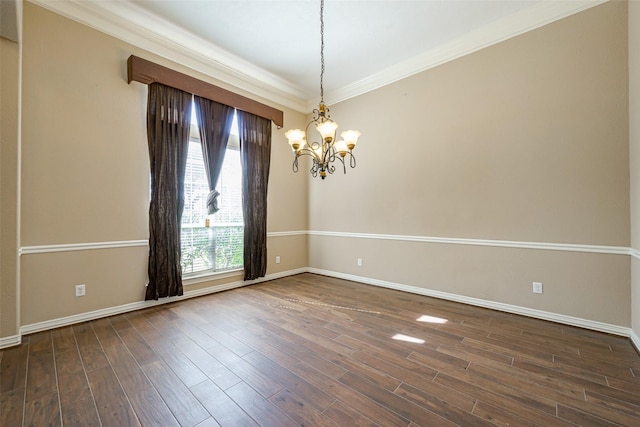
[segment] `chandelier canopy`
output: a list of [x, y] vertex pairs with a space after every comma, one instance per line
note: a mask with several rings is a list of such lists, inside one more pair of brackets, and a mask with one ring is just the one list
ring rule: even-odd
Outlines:
[[[336, 135], [338, 124], [330, 118], [329, 109], [324, 103], [323, 82], [325, 66], [324, 61], [324, 0], [321, 0], [320, 5], [321, 66], [320, 79], [320, 102], [318, 108], [313, 110], [313, 118], [307, 125], [305, 131], [298, 129], [292, 129], [286, 132], [285, 135], [294, 153], [293, 171], [298, 172], [298, 160], [301, 156], [306, 155], [312, 158], [313, 164], [310, 170], [313, 177], [319, 176], [324, 180], [328, 174], [332, 174], [335, 170], [334, 161], [339, 160], [342, 164], [344, 173], [346, 173], [346, 157], [351, 168], [355, 168], [356, 162], [353, 152], [360, 134], [358, 130], [351, 130], [343, 131], [340, 135], [342, 139], [336, 141]], [[309, 142], [307, 138], [309, 129], [313, 124], [320, 135], [320, 142]]]

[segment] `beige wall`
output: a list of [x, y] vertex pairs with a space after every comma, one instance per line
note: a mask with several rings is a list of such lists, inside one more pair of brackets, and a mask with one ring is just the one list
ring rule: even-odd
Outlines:
[[[387, 283], [391, 286], [399, 285], [490, 302], [491, 306], [505, 304], [619, 326], [629, 327], [629, 260], [627, 256], [572, 252], [463, 245], [319, 236], [311, 236], [309, 257], [314, 268], [369, 278]], [[544, 291], [543, 295], [533, 295], [532, 281], [543, 282]], [[363, 260], [363, 267], [356, 266], [356, 256]]]
[[[132, 54], [154, 61], [272, 105], [268, 100], [261, 99], [197, 73], [26, 2], [24, 14], [22, 197], [22, 247], [33, 246], [143, 240], [148, 238], [149, 169], [146, 135], [146, 85], [126, 83], [126, 59]], [[22, 326], [141, 301], [147, 279], [146, 268], [147, 246], [130, 247], [22, 255], [21, 308]], [[307, 228], [306, 180], [297, 178], [290, 172], [288, 147], [282, 131], [274, 127], [268, 210], [268, 233], [302, 230]], [[306, 266], [307, 237], [295, 236], [269, 237], [269, 257], [268, 274]], [[305, 119], [303, 114], [285, 109], [285, 126], [301, 126]], [[241, 280], [237, 275], [226, 279], [186, 286], [185, 291]], [[74, 284], [86, 283], [87, 296], [74, 298]], [[275, 255], [281, 256], [282, 264], [274, 264]]]
[[[336, 175], [310, 184], [310, 230], [393, 235], [629, 247], [629, 201], [627, 37], [626, 3], [612, 1], [353, 99], [331, 106], [332, 117], [344, 128], [357, 128], [363, 133], [357, 149], [358, 167], [346, 176]], [[629, 256], [442, 244], [321, 236], [311, 236], [310, 266], [319, 268], [479, 298], [628, 327], [630, 323], [630, 265]], [[532, 281], [544, 282], [544, 295], [532, 295]], [[355, 267], [357, 257], [365, 259], [363, 267]]]
[[19, 102], [19, 62], [20, 48], [19, 44], [0, 37], [0, 338], [17, 336], [19, 325], [17, 306], [18, 298], [17, 280], [18, 262], [17, 250], [18, 246], [17, 221], [18, 192]]
[[[291, 154], [283, 135], [285, 129], [305, 126], [305, 115], [285, 109], [284, 129], [274, 129], [269, 196], [269, 233], [304, 230], [395, 235], [397, 240], [298, 235], [270, 236], [268, 274], [309, 267], [492, 301], [628, 327], [640, 332], [638, 261], [633, 261], [633, 282], [630, 257], [623, 255], [406, 241], [402, 236], [459, 238], [640, 248], [637, 215], [638, 141], [627, 117], [638, 95], [630, 78], [631, 108], [629, 112], [629, 83], [627, 58], [626, 3], [613, 1], [364, 95], [330, 107], [342, 129], [356, 128], [364, 132], [357, 150], [358, 167], [344, 176], [339, 172], [322, 181], [309, 179], [304, 166], [297, 176], [291, 172]], [[23, 247], [147, 239], [148, 169], [145, 129], [146, 87], [126, 83], [125, 59], [132, 53], [273, 105], [269, 102], [25, 2], [23, 79], [21, 243]], [[21, 255], [21, 296], [14, 293], [15, 267], [16, 187], [4, 177], [17, 169], [17, 163], [6, 160], [6, 126], [2, 129], [1, 197], [2, 253], [0, 338], [17, 334], [16, 315], [21, 327], [141, 301], [146, 281], [146, 246]], [[5, 105], [17, 103], [17, 83], [18, 58], [2, 44], [2, 120], [7, 123]], [[240, 280], [236, 276], [188, 286], [187, 292]], [[87, 283], [87, 297], [73, 298], [73, 284]], [[544, 295], [531, 294], [531, 281], [544, 282]], [[628, 19], [639, 26], [637, 9]], [[631, 52], [638, 38], [629, 34]], [[356, 257], [365, 259], [363, 267], [356, 267]], [[632, 136], [630, 160], [628, 131]]]
[[635, 249], [636, 254], [632, 259], [632, 285], [631, 294], [632, 328], [637, 345], [640, 345], [640, 258], [640, 211], [640, 2], [629, 2], [629, 9], [629, 105], [630, 131], [629, 135], [630, 155], [631, 213], [631, 247]]

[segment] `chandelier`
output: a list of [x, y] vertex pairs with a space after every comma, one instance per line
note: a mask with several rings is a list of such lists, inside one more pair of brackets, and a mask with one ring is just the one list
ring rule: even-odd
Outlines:
[[[298, 159], [304, 155], [311, 156], [313, 163], [310, 172], [314, 178], [319, 174], [321, 178], [325, 179], [328, 173], [332, 174], [335, 170], [334, 161], [339, 160], [342, 164], [344, 172], [346, 174], [347, 155], [350, 168], [355, 168], [356, 162], [353, 152], [358, 139], [361, 134], [356, 130], [343, 131], [340, 135], [342, 139], [336, 140], [337, 123], [330, 118], [329, 109], [325, 104], [323, 97], [324, 93], [323, 82], [325, 66], [324, 61], [324, 0], [321, 0], [320, 7], [321, 64], [320, 81], [320, 102], [318, 108], [313, 110], [313, 118], [307, 125], [305, 131], [298, 129], [292, 129], [286, 132], [285, 135], [294, 153], [293, 171], [298, 173]], [[307, 137], [309, 129], [313, 124], [321, 137], [320, 142], [308, 142]]]

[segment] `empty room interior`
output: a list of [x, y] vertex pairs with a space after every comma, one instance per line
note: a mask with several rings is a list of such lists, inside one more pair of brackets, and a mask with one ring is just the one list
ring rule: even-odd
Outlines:
[[[447, 1], [281, 1], [0, 0], [0, 425], [171, 425], [506, 426], [640, 426], [640, 3], [633, 1]], [[188, 101], [166, 128], [179, 130], [191, 157], [167, 149], [188, 172], [163, 194], [163, 149], [154, 147], [155, 93], [167, 87]], [[205, 101], [229, 109], [220, 176], [211, 179]], [[177, 244], [156, 238], [177, 213]], [[332, 137], [316, 136], [315, 121], [337, 121]], [[176, 194], [169, 214], [156, 206]], [[290, 130], [306, 130], [306, 139], [294, 140]]]

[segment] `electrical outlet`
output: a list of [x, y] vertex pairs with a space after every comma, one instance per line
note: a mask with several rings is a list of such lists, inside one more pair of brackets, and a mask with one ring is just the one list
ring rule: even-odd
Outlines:
[[543, 284], [540, 282], [533, 282], [533, 293], [540, 294], [544, 293], [543, 292]]
[[77, 297], [81, 296], [85, 296], [86, 292], [85, 284], [79, 284], [75, 286], [75, 296]]
[[282, 261], [281, 260], [280, 256], [276, 256], [275, 260], [276, 264], [278, 264]]
[[357, 261], [357, 265], [358, 267], [362, 267], [363, 263], [363, 262], [362, 258], [358, 258]]

